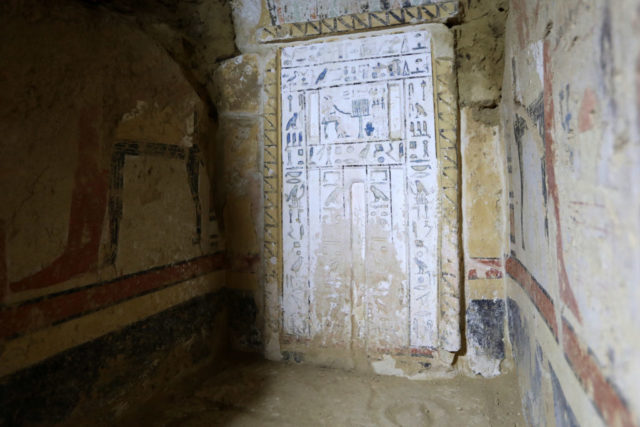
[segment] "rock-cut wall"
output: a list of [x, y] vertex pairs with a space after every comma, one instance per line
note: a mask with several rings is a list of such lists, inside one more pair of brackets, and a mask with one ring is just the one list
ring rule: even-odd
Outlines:
[[637, 277], [640, 272], [640, 209], [639, 82], [638, 7], [633, 1], [604, 2], [512, 0], [505, 39], [505, 67], [501, 126], [505, 141], [508, 195], [509, 247], [506, 258], [509, 331], [527, 420], [535, 426], [545, 422], [562, 426], [585, 425], [639, 426], [640, 402], [640, 364], [636, 363], [640, 348]]
[[106, 422], [150, 395], [158, 387], [218, 354], [224, 338], [224, 256], [211, 195], [211, 172], [204, 160], [215, 127], [207, 107], [170, 55], [136, 26], [102, 8], [61, 1], [6, 2], [0, 8], [0, 54], [3, 63], [0, 77], [0, 313], [0, 424], [11, 425], [60, 422], [83, 413], [104, 414]]

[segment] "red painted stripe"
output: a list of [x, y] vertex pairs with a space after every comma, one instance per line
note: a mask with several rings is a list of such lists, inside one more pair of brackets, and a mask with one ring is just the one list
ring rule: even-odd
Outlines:
[[[417, 357], [418, 356], [433, 357], [436, 352], [437, 351], [429, 349], [423, 348], [411, 348], [410, 351], [411, 356]], [[406, 350], [402, 350], [405, 351], [406, 353]]]
[[102, 111], [98, 108], [88, 108], [82, 115], [78, 123], [78, 156], [70, 209], [69, 228], [66, 246], [64, 252], [49, 265], [40, 271], [10, 284], [11, 291], [15, 292], [46, 287], [65, 281], [79, 274], [87, 272], [95, 268], [97, 264], [102, 227], [107, 205], [108, 181], [108, 175], [107, 170], [101, 168], [99, 159], [101, 146], [100, 136], [93, 124], [102, 122]]
[[73, 292], [51, 297], [46, 299], [6, 308], [0, 312], [0, 339], [21, 334], [54, 324], [85, 313], [97, 310], [156, 289], [187, 280], [211, 272], [220, 270], [224, 268], [224, 259], [223, 254], [214, 254], [124, 277], [102, 284], [83, 288]]
[[553, 88], [552, 86], [553, 74], [551, 70], [551, 61], [550, 42], [546, 39], [543, 46], [544, 90], [544, 120], [545, 126], [544, 133], [545, 155], [544, 157], [548, 191], [553, 201], [553, 206], [556, 223], [556, 254], [558, 261], [558, 270], [560, 292], [560, 296], [562, 300], [573, 313], [580, 322], [581, 320], [579, 309], [573, 292], [570, 285], [565, 265], [564, 258], [562, 231], [559, 209], [559, 201], [558, 188], [555, 173], [555, 146], [553, 138], [554, 116]]
[[637, 426], [629, 410], [621, 396], [603, 375], [598, 365], [586, 347], [581, 344], [576, 334], [567, 321], [563, 317], [563, 345], [566, 357], [587, 394], [591, 396], [594, 403], [607, 425], [611, 426], [632, 427]]
[[522, 264], [519, 260], [512, 256], [509, 256], [506, 261], [506, 271], [523, 289], [528, 295], [550, 328], [557, 341], [558, 338], [558, 327], [556, 319], [554, 304], [552, 300], [539, 283]]
[[502, 265], [501, 260], [497, 258], [471, 258], [474, 260], [482, 264], [489, 266], [497, 267], [501, 267]]

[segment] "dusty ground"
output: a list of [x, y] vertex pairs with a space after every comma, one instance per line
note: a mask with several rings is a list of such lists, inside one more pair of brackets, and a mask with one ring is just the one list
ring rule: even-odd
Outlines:
[[367, 375], [327, 368], [253, 360], [242, 360], [213, 375], [202, 372], [188, 379], [169, 393], [155, 399], [144, 408], [127, 417], [125, 425], [184, 426], [433, 426], [524, 426], [515, 376], [504, 376], [491, 380], [460, 377], [452, 380], [416, 381], [393, 377]]

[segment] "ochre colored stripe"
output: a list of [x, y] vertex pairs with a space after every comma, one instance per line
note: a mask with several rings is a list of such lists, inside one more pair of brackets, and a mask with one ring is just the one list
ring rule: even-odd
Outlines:
[[549, 326], [556, 340], [558, 339], [558, 328], [555, 313], [554, 304], [550, 297], [537, 281], [521, 263], [519, 260], [512, 256], [508, 256], [506, 263], [506, 271], [524, 290], [528, 295]]
[[12, 337], [72, 318], [82, 314], [104, 308], [108, 306], [151, 291], [219, 270], [224, 269], [224, 259], [223, 254], [215, 254], [152, 269], [115, 279], [105, 283], [86, 286], [78, 290], [64, 293], [41, 300], [26, 303], [13, 307], [8, 307], [0, 311], [0, 338]]

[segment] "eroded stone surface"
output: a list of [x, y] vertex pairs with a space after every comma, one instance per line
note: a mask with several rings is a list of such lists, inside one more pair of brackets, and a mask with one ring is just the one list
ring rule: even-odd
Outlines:
[[217, 69], [213, 77], [215, 92], [214, 98], [219, 111], [224, 112], [230, 111], [235, 112], [247, 112], [254, 113], [258, 112], [261, 104], [260, 89], [260, 78], [258, 62], [258, 57], [253, 54], [245, 54], [223, 62]]

